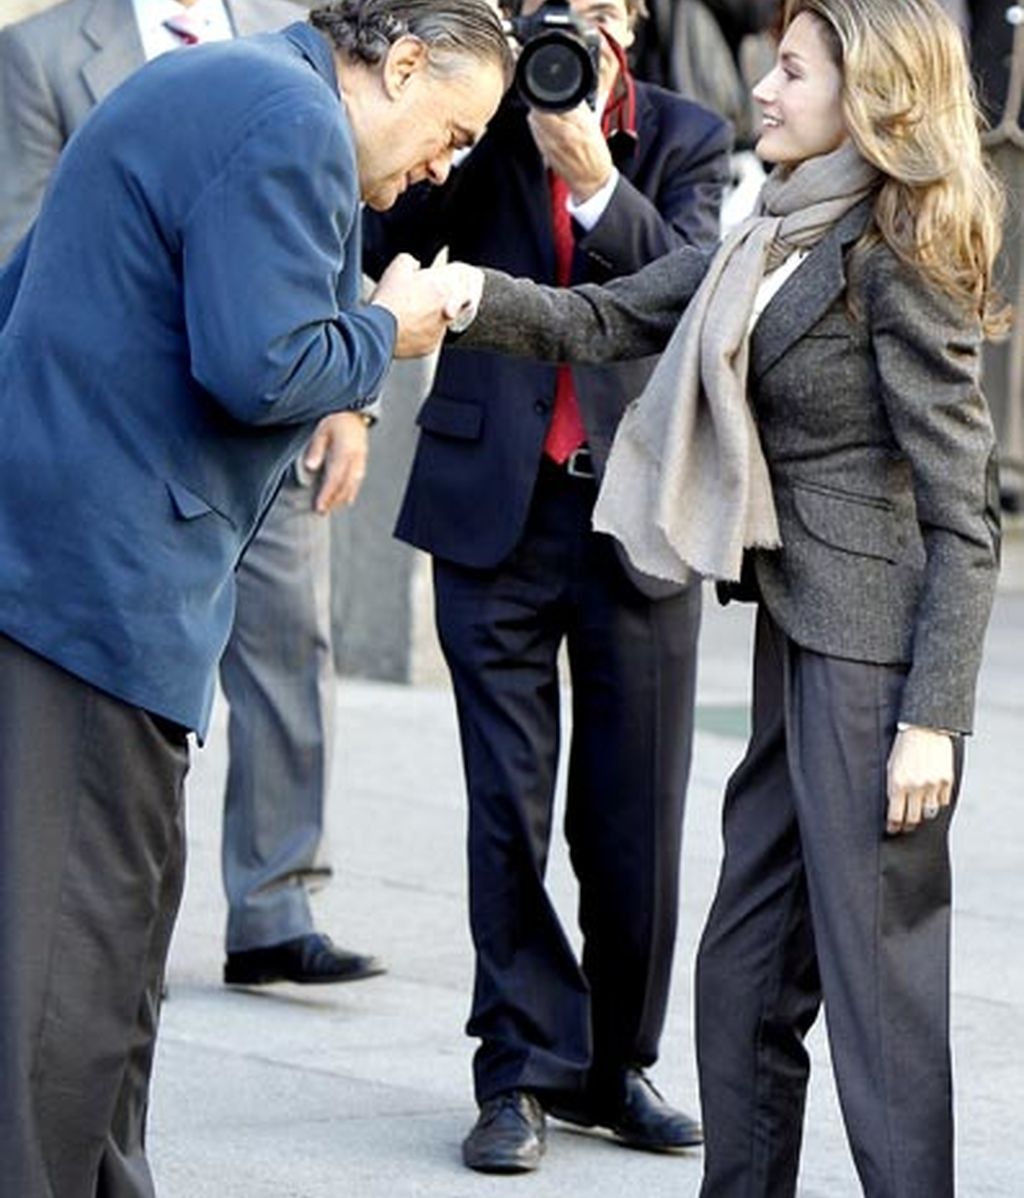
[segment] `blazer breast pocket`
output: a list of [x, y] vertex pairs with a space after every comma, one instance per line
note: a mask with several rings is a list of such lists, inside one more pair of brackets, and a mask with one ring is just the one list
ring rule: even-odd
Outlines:
[[815, 539], [848, 553], [895, 562], [900, 558], [900, 538], [892, 505], [886, 498], [862, 495], [811, 482], [791, 480], [795, 511], [805, 530]]
[[436, 435], [466, 441], [479, 440], [482, 434], [484, 419], [483, 406], [477, 402], [449, 398], [439, 395], [433, 395], [424, 402], [417, 418], [418, 425], [426, 431]]

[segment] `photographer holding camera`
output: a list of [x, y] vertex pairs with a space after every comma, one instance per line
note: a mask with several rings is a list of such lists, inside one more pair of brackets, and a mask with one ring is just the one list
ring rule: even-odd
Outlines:
[[[656, 1061], [667, 1004], [678, 906], [680, 839], [692, 733], [700, 586], [668, 589], [624, 566], [609, 538], [592, 533], [590, 516], [607, 450], [626, 404], [643, 389], [652, 361], [572, 369], [444, 348], [434, 386], [419, 415], [420, 436], [396, 535], [433, 554], [437, 628], [456, 694], [469, 808], [469, 903], [477, 973], [468, 1033], [481, 1041], [473, 1063], [479, 1119], [462, 1147], [466, 1165], [488, 1173], [536, 1169], [545, 1145], [545, 1111], [577, 1124], [610, 1128], [629, 1147], [660, 1150], [700, 1144], [700, 1125], [662, 1099], [643, 1071]], [[643, 0], [525, 1], [510, 27], [523, 46], [517, 67], [518, 95], [507, 96], [484, 136], [441, 188], [415, 188], [387, 214], [366, 214], [364, 258], [371, 274], [404, 249], [427, 261], [445, 244], [455, 258], [552, 283], [603, 281], [632, 271], [682, 244], [715, 245], [722, 192], [728, 178], [729, 129], [718, 116], [659, 88], [632, 80], [624, 61]], [[574, 703], [565, 826], [579, 891], [582, 961], [577, 960], [544, 887], [559, 750], [559, 648], [566, 642]]]

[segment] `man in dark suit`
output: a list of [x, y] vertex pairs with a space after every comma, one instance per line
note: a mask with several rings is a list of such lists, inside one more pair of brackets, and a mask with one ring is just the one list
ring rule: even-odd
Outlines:
[[[276, 499], [238, 567], [236, 619], [221, 665], [221, 682], [229, 703], [229, 760], [225, 791], [222, 855], [224, 886], [228, 901], [226, 981], [254, 984], [283, 977], [300, 982], [342, 981], [371, 976], [382, 968], [374, 958], [334, 946], [314, 926], [308, 891], [331, 876], [322, 842], [331, 753], [335, 682], [330, 621], [330, 506], [355, 500], [367, 460], [367, 413], [345, 412], [326, 417], [309, 447], [287, 473]], [[185, 0], [170, 6], [160, 0], [70, 0], [0, 33], [0, 69], [6, 82], [0, 92], [0, 262], [8, 258], [34, 218], [58, 156], [99, 100], [147, 60], [183, 46], [280, 28], [299, 18], [305, 10], [284, 0]]]
[[[474, 1069], [480, 1119], [463, 1147], [467, 1166], [504, 1173], [537, 1167], [544, 1142], [544, 1107], [577, 1123], [606, 1125], [634, 1147], [667, 1148], [699, 1143], [699, 1125], [663, 1101], [642, 1071], [655, 1060], [666, 1007], [676, 922], [681, 825], [691, 743], [699, 587], [664, 590], [627, 572], [609, 540], [589, 531], [597, 479], [623, 409], [641, 388], [651, 363], [558, 372], [548, 365], [446, 350], [419, 419], [421, 435], [396, 534], [433, 554], [437, 626], [455, 689], [469, 801], [469, 898], [477, 977], [469, 1033], [480, 1038]], [[426, 258], [447, 242], [454, 257], [549, 281], [603, 280], [631, 271], [680, 244], [714, 242], [730, 137], [721, 119], [657, 88], [634, 83], [621, 60], [640, 7], [631, 0], [574, 0], [573, 8], [612, 35], [603, 44], [598, 114], [585, 106], [561, 116], [528, 112], [521, 100], [509, 97], [484, 138], [441, 191], [409, 197], [390, 214], [367, 220], [366, 249], [370, 270], [402, 247]], [[583, 955], [578, 963], [543, 886], [559, 748], [559, 649], [567, 645], [574, 699], [565, 831], [579, 884]]]
[[33, 1198], [149, 1198], [153, 1188], [144, 1152], [145, 1118], [159, 988], [183, 878], [182, 788], [188, 763], [187, 733], [206, 732], [217, 667], [234, 615], [234, 568], [258, 527], [289, 463], [327, 413], [363, 407], [374, 395], [392, 357], [429, 352], [445, 330], [447, 293], [438, 277], [405, 259], [386, 272], [368, 304], [361, 303], [361, 203], [384, 209], [412, 182], [445, 180], [455, 148], [475, 141], [498, 105], [508, 75], [510, 51], [488, 0], [362, 0], [319, 9], [309, 25], [160, 56], [100, 103], [60, 156], [37, 220], [0, 276], [0, 817], [0, 1148], [5, 1192]]

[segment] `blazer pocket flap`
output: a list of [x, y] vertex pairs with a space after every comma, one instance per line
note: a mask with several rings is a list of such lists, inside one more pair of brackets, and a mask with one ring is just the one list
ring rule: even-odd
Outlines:
[[813, 484], [793, 482], [792, 486], [796, 512], [808, 532], [818, 540], [847, 552], [894, 562], [898, 560], [899, 548], [892, 507], [887, 499], [859, 495]]
[[189, 488], [179, 482], [167, 480], [166, 485], [176, 512], [179, 517], [185, 520], [191, 520], [210, 514], [214, 514], [224, 519], [229, 519], [211, 504]]
[[457, 400], [435, 395], [430, 397], [421, 408], [417, 422], [423, 429], [436, 434], [466, 440], [475, 440], [480, 438], [483, 424], [483, 407], [478, 403], [462, 400]]

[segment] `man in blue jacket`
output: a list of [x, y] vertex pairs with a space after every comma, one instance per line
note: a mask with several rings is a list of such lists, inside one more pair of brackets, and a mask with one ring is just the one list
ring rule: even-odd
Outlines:
[[[354, 981], [383, 971], [378, 959], [337, 945], [315, 928], [310, 894], [333, 876], [324, 835], [333, 751], [336, 678], [330, 609], [331, 507], [355, 502], [366, 468], [371, 412], [349, 410], [327, 415], [286, 476], [236, 571], [234, 623], [220, 666], [220, 682], [228, 707], [228, 761], [225, 781], [221, 865], [227, 904], [225, 982], [252, 985], [278, 980], [311, 983]], [[6, 262], [35, 218], [60, 152], [98, 103], [145, 61], [201, 43], [279, 30], [305, 13], [289, 0], [64, 0], [34, 17], [0, 31], [0, 263]]]
[[412, 182], [445, 180], [453, 152], [479, 137], [500, 99], [508, 73], [508, 46], [488, 0], [342, 0], [283, 32], [202, 46], [154, 60], [100, 104], [61, 156], [36, 223], [0, 277], [0, 1148], [5, 1191], [31, 1198], [132, 1198], [153, 1193], [144, 1151], [144, 1125], [159, 987], [183, 878], [181, 791], [188, 762], [187, 731], [206, 732], [216, 665], [233, 621], [233, 570], [291, 461], [324, 414], [363, 406], [374, 394], [392, 357], [427, 352], [447, 326], [444, 288], [436, 275], [405, 258], [386, 272], [368, 305], [359, 304], [361, 204], [384, 209]]
[[[469, 806], [469, 902], [477, 975], [468, 1032], [481, 1040], [473, 1065], [480, 1118], [463, 1145], [465, 1164], [479, 1171], [513, 1172], [537, 1168], [544, 1146], [544, 1110], [575, 1122], [609, 1127], [625, 1145], [658, 1150], [690, 1147], [701, 1142], [700, 1124], [662, 1099], [645, 1071], [656, 1059], [666, 1010], [675, 936], [683, 807], [690, 756], [700, 589], [660, 585], [625, 568], [610, 539], [592, 533], [590, 518], [605, 457], [625, 407], [643, 389], [652, 361], [572, 369], [455, 349], [443, 351], [435, 385], [419, 416], [421, 434], [396, 534], [433, 554], [438, 633], [455, 688]], [[446, 241], [453, 257], [551, 283], [599, 281], [626, 274], [682, 244], [714, 245], [731, 140], [722, 119], [657, 87], [634, 83], [623, 58], [642, 5], [639, 0], [571, 0], [577, 15], [605, 32], [596, 111], [584, 105], [561, 116], [532, 111], [510, 95], [483, 139], [442, 189], [409, 196], [392, 211], [367, 219], [366, 258], [372, 271], [400, 248], [428, 256]], [[573, 693], [565, 826], [578, 887], [583, 959], [577, 960], [544, 887], [559, 750], [559, 651], [566, 644]], [[541, 0], [525, 0], [523, 14], [537, 11]]]

